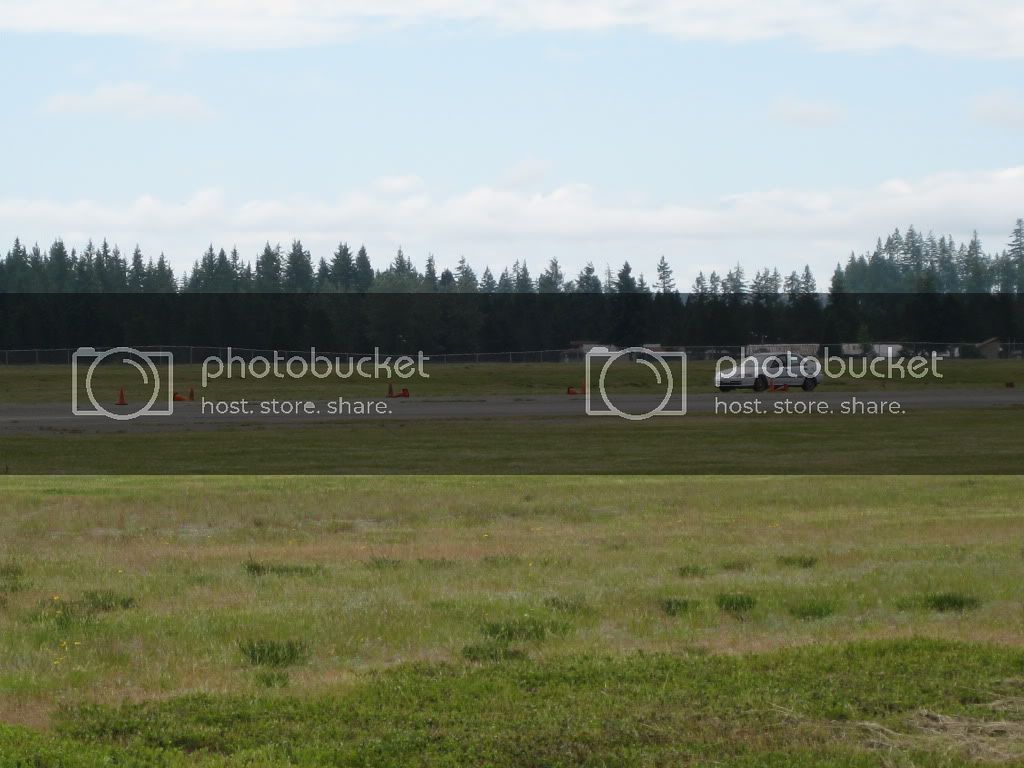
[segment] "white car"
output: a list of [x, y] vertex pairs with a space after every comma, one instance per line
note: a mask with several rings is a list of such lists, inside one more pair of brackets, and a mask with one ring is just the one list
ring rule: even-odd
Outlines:
[[817, 374], [819, 367], [815, 359], [789, 352], [780, 353], [760, 353], [749, 355], [741, 360], [728, 362], [721, 359], [716, 367], [715, 386], [724, 392], [742, 388], [751, 388], [755, 391], [764, 391], [772, 385], [800, 386], [804, 391], [811, 391], [819, 384]]

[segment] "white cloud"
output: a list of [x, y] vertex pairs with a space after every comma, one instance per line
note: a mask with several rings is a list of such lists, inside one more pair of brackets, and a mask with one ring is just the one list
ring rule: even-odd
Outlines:
[[1008, 90], [990, 92], [982, 94], [976, 98], [971, 106], [972, 115], [979, 121], [987, 125], [1014, 131], [1024, 131], [1024, 96], [1021, 92]]
[[788, 100], [780, 103], [775, 110], [778, 117], [784, 121], [799, 127], [815, 129], [832, 127], [841, 121], [846, 115], [845, 109], [840, 105], [831, 102], [815, 101]]
[[332, 201], [309, 199], [257, 199], [232, 203], [220, 189], [203, 190], [184, 202], [168, 202], [146, 196], [122, 206], [90, 201], [67, 203], [36, 200], [0, 199], [0, 242], [22, 239], [44, 243], [59, 235], [72, 244], [107, 237], [127, 248], [139, 242], [148, 254], [164, 250], [178, 267], [188, 266], [208, 243], [236, 245], [251, 258], [265, 241], [286, 243], [298, 236], [318, 256], [327, 256], [340, 240], [366, 242], [373, 258], [383, 264], [399, 245], [420, 262], [430, 250], [449, 262], [464, 254], [476, 266], [507, 264], [524, 257], [535, 268], [557, 255], [571, 273], [591, 259], [600, 267], [628, 259], [648, 276], [662, 253], [676, 266], [681, 285], [687, 285], [698, 270], [742, 262], [749, 271], [766, 264], [792, 270], [808, 262], [822, 280], [852, 250], [860, 252], [873, 245], [875, 237], [908, 225], [965, 238], [976, 228], [992, 250], [1001, 248], [1024, 199], [1024, 165], [996, 171], [940, 174], [917, 180], [892, 179], [870, 187], [823, 190], [780, 189], [746, 193], [698, 205], [675, 203], [642, 207], [607, 200], [585, 184], [569, 184], [537, 192], [495, 183], [448, 196], [433, 196], [422, 187], [400, 194], [375, 187]]
[[187, 42], [234, 48], [293, 47], [342, 40], [372, 25], [439, 21], [463, 21], [491, 23], [515, 29], [550, 30], [601, 30], [613, 28], [640, 28], [686, 40], [749, 41], [790, 37], [830, 50], [864, 50], [899, 47], [991, 57], [1024, 56], [1024, 7], [1016, 0], [895, 0], [886, 3], [875, 0], [566, 0], [348, 0], [145, 0], [7, 0], [0, 4], [0, 30], [129, 35], [178, 43]]
[[105, 84], [88, 91], [59, 93], [48, 99], [43, 106], [45, 111], [55, 114], [100, 113], [120, 117], [140, 118], [163, 117], [198, 118], [208, 116], [210, 112], [199, 99], [189, 94], [160, 92], [143, 83], [125, 82], [117, 84]]

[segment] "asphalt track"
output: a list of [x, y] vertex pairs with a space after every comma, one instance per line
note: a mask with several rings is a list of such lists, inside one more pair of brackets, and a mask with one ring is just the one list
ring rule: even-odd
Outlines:
[[[73, 415], [68, 404], [0, 404], [0, 436], [20, 434], [51, 435], [106, 432], [171, 431], [182, 432], [250, 426], [287, 426], [318, 425], [365, 420], [428, 420], [566, 418], [587, 416], [585, 396], [552, 395], [548, 396], [499, 396], [475, 398], [437, 398], [377, 400], [347, 400], [340, 408], [337, 400], [281, 401], [246, 401], [250, 412], [240, 413], [241, 403], [234, 401], [236, 412], [216, 413], [227, 406], [221, 401], [176, 403], [172, 415], [151, 415], [127, 421], [112, 420], [102, 415]], [[689, 395], [685, 412], [696, 415], [735, 415], [788, 412], [800, 415], [812, 410], [819, 415], [859, 412], [898, 414], [931, 411], [997, 408], [1009, 409], [1015, 418], [1024, 417], [1024, 389], [960, 389], [950, 388], [859, 392], [799, 391], [768, 393], [737, 392]], [[663, 398], [654, 395], [610, 396], [611, 403], [626, 413], [640, 415], [655, 410]], [[596, 394], [592, 397], [592, 408], [609, 410]], [[110, 407], [112, 411], [130, 414], [132, 409]], [[678, 410], [679, 403], [672, 401], [667, 407]]]

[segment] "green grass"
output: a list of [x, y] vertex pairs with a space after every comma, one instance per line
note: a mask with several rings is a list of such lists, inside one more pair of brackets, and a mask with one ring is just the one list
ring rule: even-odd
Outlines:
[[309, 650], [307, 644], [301, 640], [287, 640], [283, 641], [262, 639], [244, 639], [239, 642], [239, 648], [246, 661], [252, 666], [286, 667], [304, 663], [309, 658]]
[[140, 704], [64, 707], [53, 735], [38, 735], [19, 728], [0, 727], [0, 762], [80, 768], [113, 764], [140, 766], [325, 766], [503, 766], [694, 765], [858, 768], [879, 765], [968, 766], [980, 755], [1021, 756], [1023, 715], [998, 710], [999, 702], [1020, 693], [1024, 654], [1019, 650], [918, 639], [858, 643], [739, 656], [668, 655], [570, 656], [536, 663], [500, 657], [470, 664], [411, 665], [361, 678], [357, 683], [332, 695], [301, 697], [266, 694], [245, 697], [202, 694]]
[[[1020, 409], [995, 408], [982, 410], [912, 412], [899, 416], [775, 416], [737, 417], [700, 415], [635, 422], [582, 417], [574, 419], [455, 419], [444, 422], [442, 444], [437, 422], [418, 420], [364, 421], [282, 428], [242, 427], [210, 431], [17, 434], [0, 437], [0, 470], [15, 474], [46, 473], [169, 474], [457, 473], [502, 474], [699, 474], [703, 473], [864, 474], [982, 474], [1019, 472], [1021, 454]], [[785, 450], [780, 450], [780, 435], [785, 434]]]
[[[0, 601], [0, 723], [0, 766], [199, 765], [674, 765], [781, 766], [968, 765], [969, 758], [1024, 750], [1024, 621], [1020, 540], [1021, 477], [906, 477], [884, 482], [868, 477], [443, 477], [432, 478], [322, 477], [0, 477], [0, 578], [18, 582]], [[788, 557], [817, 558], [814, 567], [778, 567]]]
[[[584, 363], [478, 364], [428, 364], [425, 370], [430, 378], [395, 382], [410, 388], [414, 397], [471, 398], [489, 395], [527, 396], [536, 395], [563, 395], [569, 386], [581, 387], [585, 380]], [[175, 389], [184, 395], [193, 386], [197, 395], [217, 400], [264, 399], [287, 397], [306, 399], [346, 397], [351, 399], [384, 397], [388, 382], [362, 379], [341, 380], [334, 378], [322, 380], [310, 376], [298, 381], [269, 378], [260, 380], [235, 378], [211, 380], [205, 389], [201, 388], [201, 365], [178, 362], [174, 368]], [[925, 387], [1002, 387], [1008, 382], [1024, 383], [1024, 362], [1017, 360], [949, 360], [938, 363], [942, 379], [890, 381], [871, 378], [856, 379], [849, 377], [831, 380], [824, 385], [831, 389], [856, 392], [884, 388], [894, 392]], [[55, 365], [26, 366], [0, 366], [0, 403], [70, 403], [71, 366]], [[625, 393], [656, 392], [656, 386], [644, 366], [618, 365], [611, 368], [606, 383], [610, 390]], [[136, 385], [116, 366], [100, 366], [94, 378], [94, 390], [99, 398], [108, 392], [112, 402], [121, 386], [127, 386], [130, 397]], [[688, 389], [693, 393], [717, 391], [712, 387], [716, 362], [693, 360], [687, 366]]]

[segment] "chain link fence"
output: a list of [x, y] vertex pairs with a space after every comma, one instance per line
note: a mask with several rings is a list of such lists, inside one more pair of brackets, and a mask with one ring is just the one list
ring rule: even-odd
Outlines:
[[[1024, 342], [993, 342], [980, 344], [936, 342], [851, 343], [815, 344], [781, 343], [738, 345], [716, 345], [668, 347], [664, 350], [685, 351], [691, 360], [716, 360], [724, 356], [739, 358], [749, 354], [791, 351], [802, 355], [821, 356], [827, 351], [831, 355], [852, 357], [861, 356], [887, 356], [898, 357], [935, 352], [943, 357], [958, 359], [1024, 359]], [[247, 362], [256, 358], [274, 359], [309, 358], [311, 350], [282, 350], [236, 347], [196, 346], [161, 346], [144, 345], [130, 348], [144, 354], [171, 353], [176, 364], [200, 364], [209, 357], [225, 361], [232, 357]], [[460, 364], [572, 363], [584, 361], [588, 349], [580, 348], [505, 352], [425, 353], [431, 364]], [[0, 365], [70, 365], [78, 348], [31, 348], [0, 350]], [[331, 360], [346, 360], [389, 356], [393, 358], [405, 353], [366, 352], [358, 353], [323, 352], [317, 349], [316, 354]], [[91, 358], [113, 347], [100, 347], [90, 351]]]

